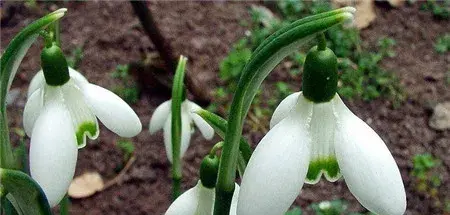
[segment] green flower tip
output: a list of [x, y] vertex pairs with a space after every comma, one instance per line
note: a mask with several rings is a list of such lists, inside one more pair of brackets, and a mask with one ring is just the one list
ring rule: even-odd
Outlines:
[[88, 122], [90, 121], [80, 124], [76, 132], [76, 136], [78, 147], [81, 148], [85, 146], [85, 135], [89, 135], [89, 137], [95, 137], [98, 131], [98, 130], [97, 126], [95, 122]]
[[327, 157], [325, 158], [321, 158], [314, 160], [311, 161], [308, 168], [307, 179], [310, 183], [315, 183], [319, 181], [322, 174], [323, 173], [328, 181], [336, 181], [340, 176], [340, 171], [339, 166], [335, 157]]

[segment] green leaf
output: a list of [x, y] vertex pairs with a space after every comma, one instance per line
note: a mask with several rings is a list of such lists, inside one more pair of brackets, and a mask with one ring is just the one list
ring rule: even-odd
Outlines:
[[37, 183], [30, 177], [24, 173], [20, 171], [0, 168], [0, 179], [1, 185], [5, 191], [9, 193], [7, 196], [8, 200], [15, 206], [17, 211], [21, 211], [23, 214], [30, 215], [48, 215], [52, 214], [51, 210], [46, 197], [44, 193]]
[[23, 58], [31, 45], [36, 39], [38, 36], [40, 31], [44, 29], [53, 22], [61, 18], [68, 9], [62, 8], [47, 15], [37, 20], [26, 27], [14, 37], [7, 47], [1, 58], [0, 71], [0, 110], [1, 114], [0, 123], [0, 167], [15, 168], [14, 161], [10, 145], [6, 109], [6, 96], [19, 66]]
[[181, 136], [182, 132], [181, 128], [182, 124], [181, 111], [181, 105], [184, 99], [185, 95], [184, 81], [185, 69], [187, 58], [183, 56], [180, 56], [177, 68], [174, 77], [172, 89], [171, 118], [171, 131], [172, 153], [172, 160], [173, 158], [172, 167], [172, 177], [174, 181], [173, 192], [173, 196], [175, 200], [181, 193], [179, 189], [178, 182], [181, 181], [182, 176], [180, 151], [181, 149]]

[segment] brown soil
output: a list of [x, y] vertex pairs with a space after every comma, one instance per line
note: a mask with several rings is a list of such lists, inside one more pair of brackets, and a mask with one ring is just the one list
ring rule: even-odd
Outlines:
[[[441, 214], [442, 210], [436, 207], [431, 197], [416, 192], [410, 176], [413, 154], [429, 152], [444, 162], [439, 171], [442, 177], [442, 184], [439, 189], [440, 199], [449, 199], [450, 181], [449, 177], [450, 169], [450, 131], [434, 131], [428, 125], [430, 104], [450, 100], [450, 91], [444, 74], [450, 69], [449, 55], [438, 55], [432, 47], [437, 36], [448, 31], [448, 22], [433, 19], [431, 13], [419, 11], [418, 5], [396, 9], [377, 7], [377, 19], [370, 27], [362, 31], [362, 37], [368, 48], [374, 46], [378, 38], [385, 36], [393, 37], [397, 42], [395, 49], [397, 56], [383, 61], [383, 67], [397, 74], [408, 95], [408, 99], [400, 108], [394, 109], [390, 102], [380, 99], [367, 103], [360, 101], [347, 102], [350, 108], [380, 134], [393, 154], [400, 168], [407, 192], [408, 202], [407, 214]], [[227, 53], [234, 41], [243, 36], [245, 28], [239, 25], [240, 21], [249, 20], [248, 3], [202, 2], [151, 2], [150, 7], [164, 35], [178, 54], [188, 55], [189, 60], [188, 71], [210, 92], [219, 83], [218, 64]], [[107, 88], [113, 87], [117, 82], [108, 74], [118, 65], [141, 60], [141, 50], [153, 50], [153, 46], [145, 35], [129, 4], [125, 2], [58, 3], [58, 7], [66, 7], [70, 10], [62, 22], [63, 49], [68, 53], [77, 46], [84, 45], [84, 57], [79, 69], [92, 82]], [[171, 181], [168, 162], [164, 150], [162, 134], [150, 135], [147, 131], [150, 118], [156, 106], [168, 99], [156, 90], [144, 96], [133, 107], [144, 125], [143, 132], [133, 139], [136, 144], [136, 161], [126, 175], [123, 182], [89, 198], [72, 201], [71, 214], [163, 214], [170, 204]], [[111, 179], [117, 174], [116, 170], [124, 164], [122, 154], [115, 146], [118, 136], [102, 126], [100, 137], [80, 151], [76, 175], [89, 171], [97, 171], [106, 179]], [[16, 102], [8, 108], [11, 127], [22, 127], [21, 117], [26, 99], [27, 85], [39, 67], [40, 44], [32, 47], [24, 59], [12, 88], [20, 89], [21, 94]], [[348, 190], [344, 180], [333, 183], [321, 181], [316, 185], [305, 185], [295, 204], [304, 208], [313, 202], [342, 198], [348, 200], [352, 211], [364, 211]], [[211, 141], [206, 141], [196, 132], [191, 141], [191, 145], [184, 159], [183, 190], [193, 187], [198, 179], [198, 169], [200, 161], [218, 137]], [[20, 5], [13, 17], [1, 30], [1, 51], [22, 27], [44, 14], [56, 5], [49, 3], [39, 3], [39, 8], [34, 10]], [[251, 134], [252, 142], [256, 143], [263, 134]], [[301, 84], [290, 81], [299, 88]], [[18, 139], [13, 133], [13, 141]]]

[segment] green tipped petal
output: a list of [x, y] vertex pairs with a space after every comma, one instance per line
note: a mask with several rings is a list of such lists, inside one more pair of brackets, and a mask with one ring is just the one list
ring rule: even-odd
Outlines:
[[337, 180], [341, 177], [339, 166], [335, 157], [333, 156], [329, 156], [331, 157], [325, 157], [320, 159], [312, 160], [309, 165], [308, 170], [306, 183], [310, 184], [314, 184], [318, 182], [320, 179], [322, 174], [324, 174], [325, 178], [329, 181], [333, 182]]
[[78, 147], [81, 148], [85, 146], [86, 144], [86, 136], [89, 136], [92, 140], [93, 138], [93, 137], [97, 136], [99, 132], [98, 124], [99, 123], [90, 121], [86, 121], [78, 125], [78, 128], [76, 128], [76, 135]]

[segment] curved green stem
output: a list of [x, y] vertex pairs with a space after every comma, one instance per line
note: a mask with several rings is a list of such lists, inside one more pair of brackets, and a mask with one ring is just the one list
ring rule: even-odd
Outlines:
[[253, 99], [259, 87], [264, 79], [281, 60], [289, 54], [295, 51], [298, 47], [314, 37], [317, 33], [322, 32], [333, 26], [352, 18], [353, 8], [344, 8], [309, 17], [295, 22], [273, 34], [256, 49], [243, 71], [233, 98], [228, 120], [228, 125], [221, 157], [218, 179], [216, 187], [216, 200], [214, 210], [214, 215], [228, 215], [234, 190], [236, 169], [239, 153], [239, 142], [243, 127], [244, 120]]
[[172, 91], [172, 99], [171, 108], [172, 112], [171, 119], [171, 131], [172, 153], [172, 168], [173, 190], [173, 201], [181, 194], [181, 184], [182, 174], [180, 150], [181, 150], [181, 136], [182, 132], [181, 128], [182, 124], [181, 113], [181, 106], [183, 98], [184, 88], [184, 79], [185, 69], [187, 58], [183, 56], [180, 56], [179, 62], [175, 73]]
[[324, 51], [327, 47], [327, 42], [325, 36], [326, 35], [322, 32], [317, 35], [318, 43], [318, 50], [320, 51]]
[[223, 146], [223, 141], [219, 141], [221, 142], [216, 143], [210, 151], [209, 155], [210, 157], [214, 157], [216, 155], [217, 151], [221, 149]]

